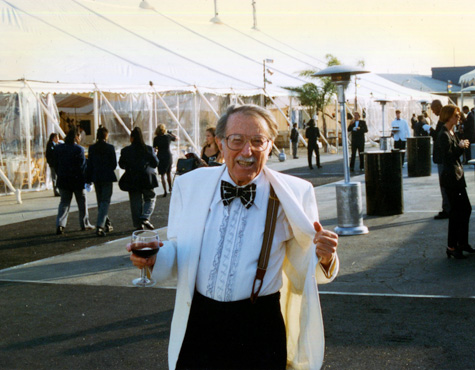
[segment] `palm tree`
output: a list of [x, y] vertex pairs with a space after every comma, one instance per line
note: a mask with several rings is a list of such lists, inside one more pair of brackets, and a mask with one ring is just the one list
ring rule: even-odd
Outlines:
[[[336, 86], [331, 81], [331, 77], [316, 77], [312, 76], [319, 70], [315, 69], [305, 70], [299, 72], [299, 76], [315, 79], [319, 81], [319, 85], [309, 82], [304, 84], [304, 85], [296, 87], [283, 87], [290, 91], [295, 92], [300, 101], [303, 106], [308, 107], [308, 112], [311, 118], [312, 117], [320, 112], [322, 113], [324, 135], [327, 136], [327, 128], [324, 109], [331, 101], [332, 96], [336, 93]], [[325, 57], [327, 61], [327, 66], [340, 65], [341, 63], [338, 58], [328, 53]]]

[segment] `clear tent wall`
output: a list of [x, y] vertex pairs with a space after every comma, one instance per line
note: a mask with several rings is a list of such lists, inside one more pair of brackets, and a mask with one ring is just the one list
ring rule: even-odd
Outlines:
[[[152, 145], [157, 126], [163, 124], [179, 139], [171, 145], [174, 162], [186, 153], [199, 151], [204, 142], [206, 128], [217, 124], [217, 114], [222, 114], [229, 104], [242, 103], [254, 103], [259, 100], [259, 96], [243, 97], [205, 93], [206, 105], [197, 92], [181, 92], [173, 91], [160, 93], [161, 100], [156, 93], [131, 93], [125, 94], [96, 92], [72, 94], [35, 93], [26, 88], [14, 93], [0, 93], [0, 168], [15, 189], [26, 191], [49, 189], [52, 185], [50, 171], [46, 163], [45, 150], [50, 133], [59, 131], [58, 124], [64, 133], [68, 132], [69, 126], [74, 125], [82, 127], [86, 134], [86, 140], [80, 144], [86, 148], [94, 142], [96, 129], [101, 125], [109, 129], [109, 142], [115, 146], [118, 158], [122, 148], [130, 144], [129, 133], [135, 127], [141, 127], [146, 144]], [[7, 194], [14, 191], [0, 177], [0, 194]], [[94, 98], [97, 98], [97, 112], [94, 112]]]

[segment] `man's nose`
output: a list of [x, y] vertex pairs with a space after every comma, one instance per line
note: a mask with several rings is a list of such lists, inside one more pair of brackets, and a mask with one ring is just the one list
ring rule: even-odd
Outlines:
[[242, 148], [240, 153], [244, 156], [248, 156], [252, 155], [252, 151], [250, 141], [248, 140], [245, 144], [243, 148]]

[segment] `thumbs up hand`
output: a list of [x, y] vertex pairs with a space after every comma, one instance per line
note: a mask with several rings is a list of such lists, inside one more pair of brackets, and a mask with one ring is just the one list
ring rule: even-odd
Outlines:
[[315, 236], [313, 241], [316, 246], [316, 253], [323, 267], [327, 270], [330, 266], [333, 259], [335, 258], [338, 244], [338, 235], [331, 231], [323, 229], [322, 225], [318, 222], [314, 222]]

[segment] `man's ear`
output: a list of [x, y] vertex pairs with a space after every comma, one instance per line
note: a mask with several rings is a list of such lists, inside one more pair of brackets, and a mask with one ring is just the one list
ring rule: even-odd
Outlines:
[[268, 151], [268, 155], [271, 155], [274, 143], [273, 141], [270, 141], [270, 143]]
[[215, 141], [221, 153], [222, 151], [223, 153], [223, 144], [222, 140], [224, 140], [217, 137], [215, 137]]

